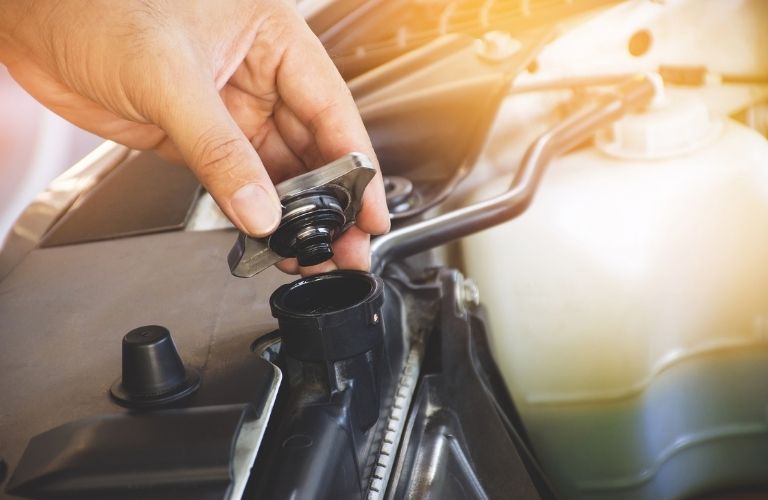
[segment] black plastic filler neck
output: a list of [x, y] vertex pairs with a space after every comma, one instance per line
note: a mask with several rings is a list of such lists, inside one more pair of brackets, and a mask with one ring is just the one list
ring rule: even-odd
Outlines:
[[278, 320], [281, 338], [280, 363], [287, 383], [280, 411], [282, 418], [272, 438], [274, 443], [264, 468], [258, 498], [299, 498], [304, 499], [363, 498], [368, 470], [365, 460], [366, 448], [379, 419], [385, 383], [391, 383], [392, 377], [386, 361], [382, 309], [384, 302], [384, 284], [380, 277], [368, 273], [349, 271], [337, 271], [301, 279], [278, 288], [270, 298], [271, 311]]
[[337, 271], [298, 280], [277, 289], [270, 299], [272, 313], [278, 320], [285, 354], [302, 361], [337, 361], [365, 353], [378, 345], [382, 338], [380, 311], [383, 303], [383, 282], [372, 274], [348, 271]]

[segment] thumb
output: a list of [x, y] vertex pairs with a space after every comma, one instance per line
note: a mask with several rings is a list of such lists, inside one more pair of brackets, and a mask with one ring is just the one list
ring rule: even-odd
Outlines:
[[279, 224], [282, 213], [278, 196], [260, 158], [250, 142], [237, 125], [227, 109], [213, 83], [190, 78], [185, 85], [172, 88], [173, 95], [167, 99], [167, 106], [158, 117], [159, 124], [168, 135], [189, 167], [228, 217], [240, 229], [251, 236], [262, 237], [273, 232]]

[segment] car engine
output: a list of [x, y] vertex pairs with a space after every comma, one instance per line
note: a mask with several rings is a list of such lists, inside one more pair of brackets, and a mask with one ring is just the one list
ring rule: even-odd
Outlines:
[[260, 240], [238, 233], [187, 168], [107, 141], [51, 183], [18, 219], [0, 255], [0, 498], [197, 499], [671, 499], [762, 498], [768, 495], [768, 136], [768, 3], [682, 0], [302, 0], [298, 6], [346, 80], [370, 134], [384, 178], [392, 231], [373, 239], [370, 272], [342, 270], [296, 279], [272, 266], [287, 257], [309, 266], [331, 258], [333, 241], [355, 222], [363, 190], [375, 172], [370, 159], [356, 152], [276, 186], [284, 209], [279, 229]]

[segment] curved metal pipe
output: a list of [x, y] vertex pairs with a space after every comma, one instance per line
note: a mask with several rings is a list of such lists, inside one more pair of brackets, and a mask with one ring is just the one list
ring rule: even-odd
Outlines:
[[378, 274], [393, 260], [413, 255], [505, 222], [521, 214], [530, 204], [547, 166], [553, 158], [568, 151], [591, 137], [594, 133], [617, 120], [627, 112], [647, 105], [656, 94], [659, 88], [658, 80], [649, 75], [639, 75], [629, 79], [616, 88], [615, 92], [603, 96], [578, 111], [539, 137], [527, 150], [508, 191], [503, 194], [439, 216], [403, 227], [373, 240], [371, 247], [372, 254], [371, 271]]

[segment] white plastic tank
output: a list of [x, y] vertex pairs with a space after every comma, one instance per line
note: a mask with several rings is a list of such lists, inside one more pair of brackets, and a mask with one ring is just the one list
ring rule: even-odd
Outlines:
[[[466, 274], [477, 282], [491, 322], [490, 345], [537, 456], [564, 498], [647, 499], [678, 498], [708, 490], [767, 483], [768, 473], [768, 140], [731, 120], [710, 120], [704, 107], [692, 99], [665, 104], [645, 114], [626, 117], [590, 146], [553, 162], [530, 209], [517, 219], [463, 241]], [[497, 194], [509, 183], [496, 182], [475, 194], [477, 201]]]

